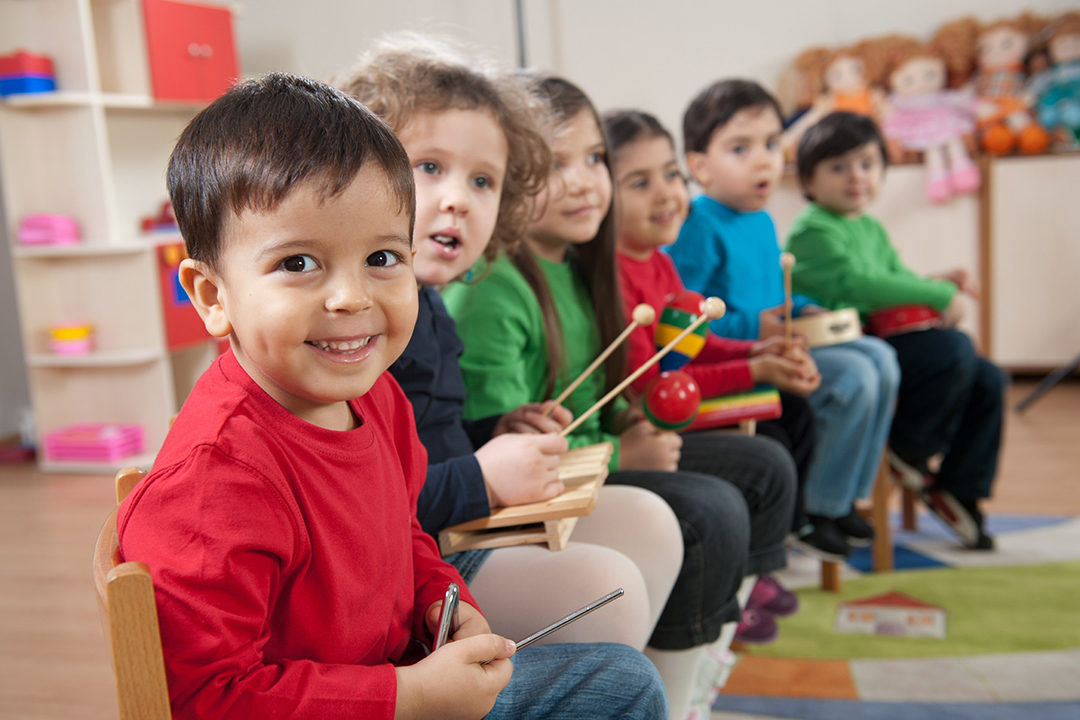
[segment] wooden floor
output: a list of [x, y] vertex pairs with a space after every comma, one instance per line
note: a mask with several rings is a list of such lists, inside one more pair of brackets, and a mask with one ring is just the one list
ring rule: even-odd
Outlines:
[[[0, 465], [0, 718], [102, 720], [116, 717], [113, 683], [90, 576], [90, 562], [94, 538], [113, 504], [111, 477], [42, 475], [31, 465]], [[1080, 382], [1059, 385], [1021, 416], [1010, 411], [992, 513], [1080, 515]], [[1009, 408], [1030, 389], [1032, 383], [1021, 383], [1009, 389]]]

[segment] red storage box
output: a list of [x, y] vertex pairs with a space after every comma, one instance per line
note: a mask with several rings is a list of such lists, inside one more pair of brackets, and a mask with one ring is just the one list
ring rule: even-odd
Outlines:
[[160, 100], [185, 101], [208, 101], [216, 98], [235, 83], [239, 75], [231, 12], [228, 8], [165, 0], [142, 0], [153, 97]]
[[11, 54], [5, 55], [0, 55], [0, 75], [27, 75], [50, 76], [54, 75], [54, 66], [52, 58], [46, 55], [36, 54], [20, 49]]

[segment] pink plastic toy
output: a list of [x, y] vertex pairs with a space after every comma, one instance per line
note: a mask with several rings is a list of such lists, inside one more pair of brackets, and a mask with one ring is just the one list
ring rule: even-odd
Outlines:
[[72, 461], [117, 462], [144, 449], [144, 432], [142, 426], [137, 424], [102, 424], [73, 425], [47, 434], [44, 443], [45, 456], [52, 460]]
[[25, 245], [66, 245], [79, 243], [81, 239], [80, 229], [76, 221], [71, 217], [60, 214], [43, 214], [30, 215], [24, 218], [20, 224], [18, 234], [20, 242]]
[[68, 355], [81, 355], [89, 353], [93, 348], [93, 326], [87, 323], [66, 323], [64, 324], [57, 324], [50, 327], [50, 349], [57, 354]]

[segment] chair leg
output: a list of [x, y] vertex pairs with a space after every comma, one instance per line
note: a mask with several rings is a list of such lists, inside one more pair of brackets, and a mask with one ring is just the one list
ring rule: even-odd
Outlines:
[[888, 466], [887, 460], [883, 458], [873, 490], [871, 516], [875, 534], [872, 548], [873, 568], [874, 572], [887, 572], [894, 570], [894, 562], [893, 543], [889, 512], [889, 501], [893, 486]]
[[917, 530], [917, 505], [918, 495], [914, 491], [907, 488], [902, 488], [902, 503], [903, 529], [913, 531]]
[[823, 560], [821, 563], [821, 587], [823, 591], [832, 592], [839, 592], [841, 589], [841, 563]]

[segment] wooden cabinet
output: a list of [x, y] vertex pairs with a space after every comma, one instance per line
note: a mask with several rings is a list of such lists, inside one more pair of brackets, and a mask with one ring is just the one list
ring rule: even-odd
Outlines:
[[[170, 353], [165, 338], [157, 245], [180, 240], [178, 235], [143, 234], [140, 219], [156, 214], [167, 195], [164, 178], [168, 157], [177, 136], [199, 106], [195, 103], [158, 103], [153, 98], [143, 11], [164, 2], [132, 0], [0, 0], [0, 52], [20, 47], [51, 55], [56, 63], [57, 92], [9, 96], [0, 103], [0, 178], [4, 193], [5, 230], [11, 244], [19, 318], [39, 449], [46, 434], [78, 423], [137, 423], [144, 429], [147, 453], [118, 463], [149, 465], [167, 432], [169, 420], [217, 349], [208, 341]], [[64, 214], [77, 220], [82, 240], [76, 245], [20, 245], [18, 224], [28, 216], [41, 213]], [[70, 321], [93, 325], [94, 349], [85, 355], [61, 355], [50, 349], [49, 328]], [[45, 471], [112, 472], [114, 463], [51, 461], [39, 451], [39, 463]], [[223, 8], [198, 6], [196, 10], [229, 13]], [[234, 59], [233, 39], [222, 37]]]
[[988, 233], [985, 239], [989, 278], [990, 352], [995, 361], [1012, 369], [1040, 371], [1063, 365], [1080, 352], [1080, 201], [1080, 153], [1003, 159], [992, 163], [989, 179]]

